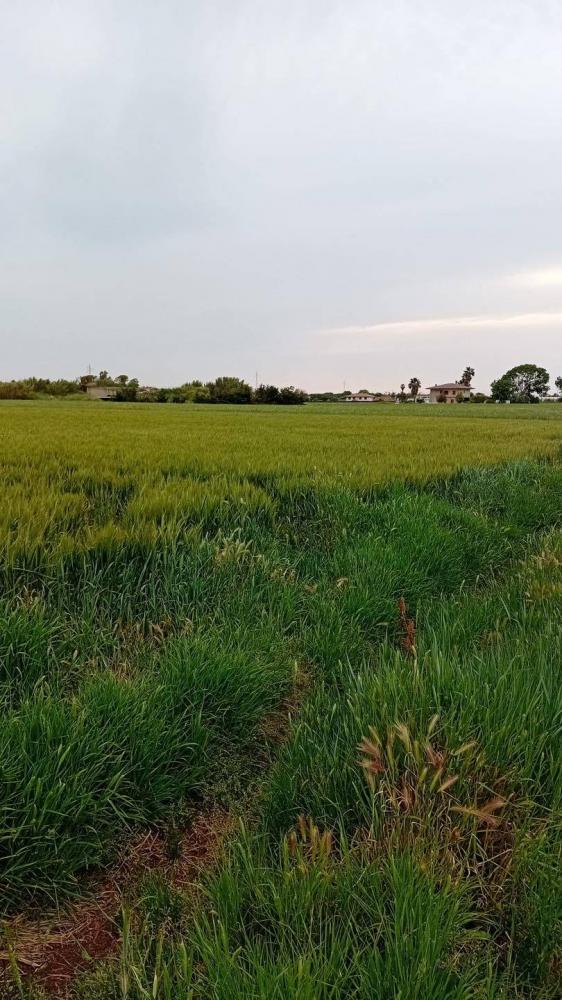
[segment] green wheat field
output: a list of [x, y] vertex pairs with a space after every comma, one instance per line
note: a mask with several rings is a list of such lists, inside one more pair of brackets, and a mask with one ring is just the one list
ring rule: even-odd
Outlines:
[[[562, 405], [218, 407], [44, 401], [0, 403], [0, 908], [0, 997], [62, 996], [93, 1000], [553, 1000], [561, 995], [560, 812], [562, 793]], [[84, 937], [71, 969], [48, 976], [42, 941], [82, 907], [100, 907], [99, 887], [122, 871], [127, 852], [150, 835], [162, 851], [159, 864], [143, 863], [121, 883], [105, 949]], [[203, 863], [190, 869], [185, 854], [204, 816], [212, 852], [197, 844]]]

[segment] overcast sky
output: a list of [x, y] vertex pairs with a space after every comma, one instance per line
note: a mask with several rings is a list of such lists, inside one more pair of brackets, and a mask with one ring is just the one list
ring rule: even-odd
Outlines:
[[0, 0], [0, 379], [33, 375], [73, 377], [91, 367], [138, 376], [144, 384], [172, 384], [230, 374], [317, 389], [363, 388], [394, 389], [415, 374], [424, 383], [453, 380], [470, 363], [479, 389], [514, 364], [530, 361], [546, 366], [553, 377], [562, 371], [562, 1], [554, 0], [228, 0]]

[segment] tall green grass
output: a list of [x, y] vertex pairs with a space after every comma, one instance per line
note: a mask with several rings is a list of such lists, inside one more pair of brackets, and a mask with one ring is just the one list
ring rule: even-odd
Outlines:
[[[559, 995], [557, 966], [561, 924], [559, 877], [561, 854], [560, 822], [561, 642], [562, 535], [557, 531], [526, 545], [524, 558], [487, 583], [419, 601], [416, 651], [398, 649], [387, 640], [376, 647], [377, 657], [343, 665], [317, 680], [267, 781], [257, 829], [241, 832], [218, 872], [207, 877], [203, 899], [191, 915], [180, 912], [172, 888], [157, 882], [148, 900], [127, 915], [120, 975], [110, 964], [77, 987], [77, 996], [255, 998], [433, 998], [504, 1000], [511, 997], [553, 999]], [[365, 772], [360, 761], [378, 764]]]
[[[509, 421], [501, 407], [481, 413], [404, 415], [383, 408], [369, 417], [337, 409], [284, 415], [215, 411], [33, 406], [0, 408], [7, 444], [2, 456], [0, 655], [0, 904], [5, 915], [29, 905], [44, 907], [80, 892], [84, 875], [110, 860], [133, 830], [214, 801], [240, 812], [243, 787], [259, 786], [253, 827], [239, 838], [225, 866], [207, 883], [205, 900], [186, 916], [169, 885], [153, 885], [125, 918], [121, 967], [96, 971], [88, 995], [142, 997], [456, 998], [553, 997], [558, 914], [554, 880], [559, 854], [562, 586], [560, 428], [557, 408], [521, 408]], [[308, 689], [270, 774], [261, 770], [282, 702], [304, 676]], [[535, 449], [551, 457], [521, 458]], [[491, 460], [518, 458], [492, 468]]]

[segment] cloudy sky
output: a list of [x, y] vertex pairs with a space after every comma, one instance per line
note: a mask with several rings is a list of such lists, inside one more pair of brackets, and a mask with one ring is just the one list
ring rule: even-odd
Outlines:
[[415, 374], [425, 383], [456, 378], [466, 363], [476, 368], [478, 389], [516, 363], [533, 361], [562, 374], [562, 3], [558, 0], [220, 0], [0, 0], [0, 379], [35, 374], [73, 377], [91, 367], [137, 375], [143, 383], [169, 384], [226, 374], [315, 388], [394, 388]]

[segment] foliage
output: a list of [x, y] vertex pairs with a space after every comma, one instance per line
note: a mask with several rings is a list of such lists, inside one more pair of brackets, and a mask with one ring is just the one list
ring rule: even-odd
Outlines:
[[137, 379], [128, 379], [127, 376], [120, 376], [120, 381], [117, 383], [119, 387], [115, 397], [116, 401], [129, 402], [134, 402], [137, 398], [139, 384]]
[[460, 379], [460, 383], [466, 386], [470, 386], [475, 374], [474, 368], [467, 366], [464, 370], [462, 375]]
[[279, 398], [279, 389], [277, 386], [260, 384], [256, 389], [254, 393], [254, 402], [262, 404], [273, 404], [278, 402]]
[[32, 377], [10, 382], [0, 382], [0, 399], [32, 399], [44, 396], [58, 398], [64, 398], [78, 395], [86, 391], [87, 385], [111, 386], [116, 385], [121, 387], [117, 399], [132, 401], [137, 397], [135, 391], [138, 387], [138, 379], [129, 379], [127, 375], [119, 375], [116, 379], [112, 379], [108, 372], [104, 370], [96, 376], [90, 374], [81, 376], [75, 380], [40, 378]]
[[279, 388], [273, 385], [260, 385], [254, 392], [246, 382], [235, 378], [224, 377], [208, 383], [205, 387], [206, 392], [198, 390], [193, 397], [195, 402], [231, 403], [252, 403], [290, 405], [302, 405], [308, 397], [302, 390], [296, 389], [292, 386]]
[[491, 389], [493, 398], [500, 402], [518, 402], [529, 403], [536, 402], [548, 393], [549, 375], [545, 369], [532, 364], [524, 364], [512, 368], [500, 378], [492, 383]]
[[31, 387], [27, 386], [23, 383], [14, 381], [15, 382], [4, 383], [0, 383], [0, 399], [27, 400], [34, 398], [35, 394]]
[[40, 396], [67, 397], [77, 393], [80, 387], [77, 380], [72, 381], [63, 379], [53, 380], [33, 377], [17, 381], [0, 382], [0, 399], [32, 399]]
[[277, 402], [282, 405], [302, 405], [307, 401], [307, 396], [303, 391], [292, 386], [280, 387]]
[[352, 395], [351, 391], [347, 390], [340, 393], [329, 392], [309, 393], [308, 396], [310, 402], [340, 402]]
[[204, 397], [198, 394], [195, 398], [195, 402], [225, 403], [236, 404], [251, 403], [253, 394], [251, 386], [243, 380], [235, 377], [222, 376], [218, 378], [213, 382], [207, 382], [208, 396]]

